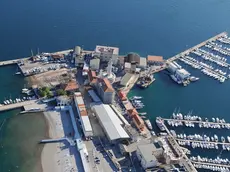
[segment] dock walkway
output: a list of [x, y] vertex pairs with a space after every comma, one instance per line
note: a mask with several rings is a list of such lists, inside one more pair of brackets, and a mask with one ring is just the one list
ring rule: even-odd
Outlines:
[[186, 120], [182, 119], [184, 120], [180, 119], [182, 120], [178, 119], [173, 119], [161, 118], [162, 120], [167, 121], [183, 122], [199, 123], [198, 124], [200, 123], [214, 125], [221, 125], [230, 126], [230, 123], [226, 123], [216, 122], [210, 122], [204, 121], [190, 120]]
[[184, 139], [174, 138], [178, 141], [183, 141], [187, 142], [186, 141], [191, 142], [195, 142], [199, 143], [197, 142], [202, 143], [206, 143], [215, 144], [226, 145], [230, 146], [230, 143], [223, 142], [219, 142], [207, 141], [196, 140]]
[[211, 163], [204, 162], [190, 161], [195, 164], [206, 165], [214, 166], [223, 167], [230, 168], [230, 165], [221, 164]]

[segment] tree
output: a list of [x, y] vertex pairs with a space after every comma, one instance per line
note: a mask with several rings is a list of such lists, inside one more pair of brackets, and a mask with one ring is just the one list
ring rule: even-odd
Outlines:
[[41, 89], [47, 93], [50, 91], [50, 88], [46, 87], [44, 87]]
[[39, 96], [44, 97], [46, 96], [46, 92], [41, 89], [40, 88], [38, 92]]
[[46, 96], [49, 98], [53, 97], [53, 93], [50, 91], [48, 92], [47, 92]]
[[58, 89], [57, 91], [57, 95], [60, 95], [58, 96], [62, 95], [66, 95], [67, 94], [65, 90], [61, 89]]

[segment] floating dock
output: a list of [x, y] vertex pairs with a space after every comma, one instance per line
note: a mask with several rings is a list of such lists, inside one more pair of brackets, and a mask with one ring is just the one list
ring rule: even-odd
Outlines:
[[203, 121], [191, 120], [178, 119], [174, 119], [160, 118], [164, 121], [168, 121], [181, 122], [194, 123], [201, 124], [199, 123], [203, 124], [216, 125], [221, 125], [230, 126], [230, 123], [216, 122]]

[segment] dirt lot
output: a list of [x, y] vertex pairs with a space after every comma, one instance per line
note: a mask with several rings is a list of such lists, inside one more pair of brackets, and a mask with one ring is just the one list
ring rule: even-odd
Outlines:
[[61, 83], [67, 83], [70, 78], [70, 76], [67, 69], [63, 68], [63, 69], [49, 71], [44, 73], [37, 74], [29, 77], [29, 83], [32, 85], [37, 85], [39, 87], [49, 86], [53, 86], [57, 85]]

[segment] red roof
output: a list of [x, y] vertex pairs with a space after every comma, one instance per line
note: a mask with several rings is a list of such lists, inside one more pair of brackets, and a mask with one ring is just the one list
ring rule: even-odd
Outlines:
[[163, 61], [163, 57], [162, 56], [158, 56], [148, 55], [147, 60], [148, 61], [162, 62]]
[[79, 87], [76, 81], [74, 80], [72, 80], [68, 83], [67, 84], [65, 88], [65, 91], [73, 91], [78, 89]]
[[136, 109], [132, 109], [128, 110], [129, 115], [132, 116], [138, 115], [138, 111], [137, 113]]
[[80, 115], [83, 116], [87, 116], [87, 111], [86, 110], [82, 110], [81, 112], [80, 110]]
[[142, 124], [143, 126], [144, 122], [140, 116], [139, 115], [135, 115], [134, 114], [133, 119], [136, 123], [138, 126], [137, 125], [138, 129]]
[[96, 76], [97, 78], [96, 73], [96, 72], [91, 70], [90, 69], [88, 73], [89, 79], [89, 81], [93, 83], [96, 83], [97, 79]]

